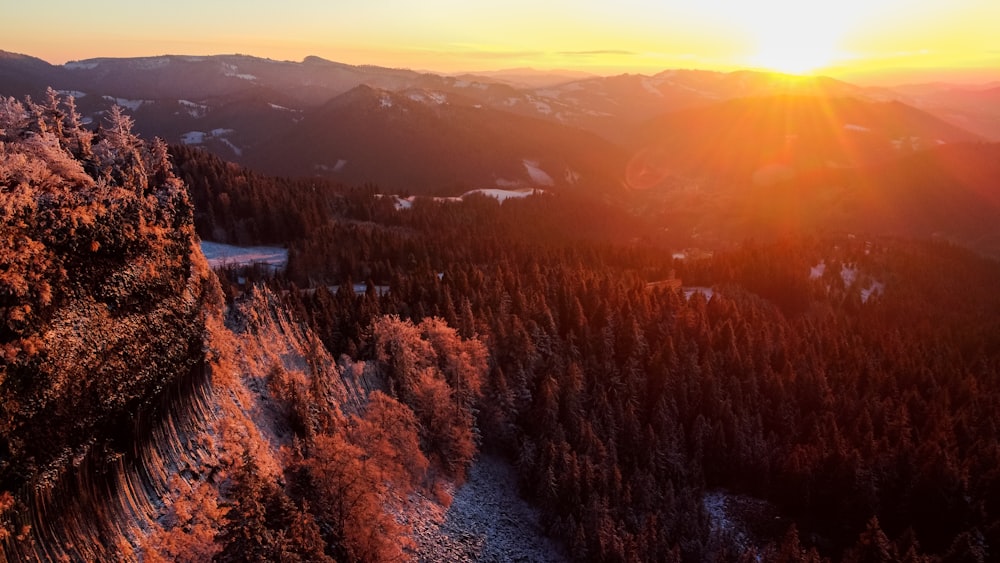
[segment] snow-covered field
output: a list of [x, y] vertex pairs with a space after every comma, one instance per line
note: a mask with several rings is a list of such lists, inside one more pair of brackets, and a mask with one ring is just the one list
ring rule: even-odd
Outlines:
[[430, 515], [431, 519], [416, 517], [411, 520], [414, 529], [419, 561], [434, 562], [438, 561], [531, 562], [561, 562], [567, 560], [558, 544], [543, 534], [537, 511], [518, 495], [516, 473], [509, 464], [494, 456], [482, 455], [471, 468], [468, 480], [462, 487], [455, 491], [451, 505], [443, 514]]
[[[863, 287], [859, 287], [861, 301], [866, 304], [872, 296], [880, 296], [885, 292], [885, 283], [872, 279]], [[840, 276], [846, 288], [851, 288], [858, 282], [860, 272], [857, 266], [850, 267], [844, 263], [841, 267]], [[821, 261], [816, 265], [811, 267], [809, 277], [812, 281], [820, 279], [824, 276], [826, 269], [826, 265], [825, 261]]]
[[211, 268], [226, 266], [247, 266], [255, 264], [263, 264], [277, 270], [285, 269], [288, 259], [288, 249], [277, 247], [242, 247], [207, 241], [201, 241], [201, 249]]
[[696, 293], [701, 293], [705, 297], [706, 301], [711, 299], [714, 294], [714, 290], [709, 287], [705, 287], [691, 286], [682, 288], [683, 293], [686, 299], [690, 300], [692, 296]]
[[[497, 199], [502, 203], [509, 199], [524, 198], [532, 195], [544, 193], [544, 190], [523, 188], [519, 189], [510, 189], [488, 188], [471, 190], [457, 197], [434, 197], [428, 198], [438, 202], [457, 202], [470, 195], [475, 194], [480, 194]], [[387, 197], [395, 199], [394, 205], [397, 210], [411, 209], [418, 196], [410, 196], [405, 198], [395, 195], [381, 194], [380, 197]]]

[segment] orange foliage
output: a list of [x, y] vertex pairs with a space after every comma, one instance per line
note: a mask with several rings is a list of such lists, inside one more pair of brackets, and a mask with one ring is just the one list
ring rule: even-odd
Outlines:
[[315, 487], [316, 499], [315, 510], [323, 520], [333, 527], [339, 543], [352, 561], [395, 561], [407, 558], [404, 549], [412, 544], [407, 534], [408, 529], [383, 510], [383, 500], [387, 493], [387, 486], [381, 477], [382, 472], [376, 463], [368, 458], [360, 447], [349, 442], [345, 436], [336, 433], [319, 437], [315, 440], [311, 458], [305, 460], [304, 465]]

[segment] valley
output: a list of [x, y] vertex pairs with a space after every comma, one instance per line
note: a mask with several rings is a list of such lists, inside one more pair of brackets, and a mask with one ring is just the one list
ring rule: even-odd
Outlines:
[[1000, 456], [995, 433], [1000, 403], [1000, 146], [991, 85], [860, 86], [836, 79], [751, 71], [668, 70], [649, 75], [527, 72], [438, 74], [309, 58], [295, 62], [231, 55], [88, 59], [56, 65], [25, 55], [0, 52], [0, 536], [1, 560], [246, 561], [986, 561], [1000, 551]]

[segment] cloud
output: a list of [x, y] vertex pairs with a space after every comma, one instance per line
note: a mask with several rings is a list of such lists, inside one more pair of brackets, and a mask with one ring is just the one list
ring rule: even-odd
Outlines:
[[556, 54], [564, 56], [579, 56], [583, 57], [590, 56], [603, 56], [608, 55], [631, 56], [637, 55], [638, 53], [626, 50], [618, 50], [611, 49], [607, 50], [596, 50], [574, 51], [561, 51]]

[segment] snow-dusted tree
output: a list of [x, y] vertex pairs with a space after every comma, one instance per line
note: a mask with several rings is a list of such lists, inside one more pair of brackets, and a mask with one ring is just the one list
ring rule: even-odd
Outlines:
[[65, 111], [65, 130], [68, 137], [68, 143], [67, 147], [70, 152], [79, 159], [89, 159], [92, 155], [91, 147], [93, 140], [93, 133], [85, 128], [83, 124], [82, 117], [77, 109], [74, 96], [67, 96], [64, 101]]
[[103, 175], [121, 185], [128, 186], [140, 193], [145, 193], [148, 188], [148, 181], [144, 159], [140, 155], [141, 141], [133, 132], [134, 121], [117, 105], [113, 105], [108, 114], [101, 132], [103, 139], [93, 148]]
[[12, 97], [0, 97], [0, 140], [7, 142], [13, 141], [27, 128], [28, 114], [24, 105], [19, 101]]
[[153, 184], [157, 186], [163, 186], [173, 175], [167, 143], [157, 136], [152, 142], [148, 144], [146, 154], [146, 168], [149, 172]]

